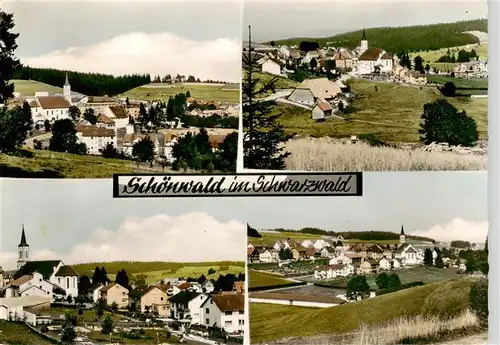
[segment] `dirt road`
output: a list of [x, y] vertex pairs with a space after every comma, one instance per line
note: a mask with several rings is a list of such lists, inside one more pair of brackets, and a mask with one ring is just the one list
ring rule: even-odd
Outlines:
[[436, 345], [488, 345], [488, 335], [485, 331], [485, 333], [483, 333], [467, 337], [446, 342], [433, 344]]

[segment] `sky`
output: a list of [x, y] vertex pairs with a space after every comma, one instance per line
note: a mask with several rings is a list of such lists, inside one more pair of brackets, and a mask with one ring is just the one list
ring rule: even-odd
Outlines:
[[340, 33], [358, 30], [365, 28], [430, 24], [482, 18], [487, 18], [487, 0], [481, 0], [448, 0], [436, 2], [429, 0], [410, 1], [406, 0], [389, 1], [359, 0], [346, 1], [332, 0], [317, 2], [306, 0], [284, 1], [266, 1], [245, 0], [243, 18], [244, 26], [244, 39], [247, 40], [248, 30], [248, 25], [252, 25], [252, 37], [254, 41], [265, 41], [295, 37], [327, 37]]
[[3, 198], [1, 228], [1, 265], [6, 269], [14, 268], [23, 223], [33, 259], [60, 259], [69, 264], [88, 261], [140, 260], [145, 261], [192, 261], [245, 260], [246, 236], [246, 222], [257, 229], [315, 227], [336, 231], [376, 230], [399, 232], [402, 223], [406, 233], [431, 237], [440, 241], [463, 240], [483, 243], [487, 233], [487, 172], [410, 172], [386, 173], [367, 173], [363, 175], [364, 195], [360, 197], [296, 197], [156, 198], [112, 199], [112, 180], [44, 180], [4, 179], [1, 185]]
[[238, 1], [215, 2], [211, 1], [184, 2], [164, 1], [160, 2], [130, 1], [119, 1], [95, 2], [70, 0], [66, 1], [3, 1], [3, 10], [13, 14], [16, 26], [14, 31], [20, 34], [16, 53], [23, 63], [35, 67], [46, 67], [115, 74], [145, 73], [158, 74], [191, 74], [202, 79], [211, 79], [238, 82], [240, 78], [241, 24], [242, 4]]

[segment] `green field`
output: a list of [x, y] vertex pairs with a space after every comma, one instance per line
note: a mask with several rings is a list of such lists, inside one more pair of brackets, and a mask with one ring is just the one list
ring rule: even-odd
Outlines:
[[[77, 317], [80, 322], [98, 322], [100, 321], [96, 313], [95, 309], [82, 310], [82, 315], [79, 315], [78, 312], [79, 309], [52, 307], [50, 311], [51, 316], [55, 317], [59, 317], [61, 315], [65, 315], [68, 313]], [[101, 320], [108, 316], [115, 322], [123, 319], [122, 317], [116, 314], [111, 313], [105, 310], [103, 316]]]
[[427, 76], [428, 83], [435, 83], [443, 85], [447, 82], [451, 82], [454, 83], [455, 87], [458, 88], [474, 89], [481, 88], [488, 88], [488, 79], [484, 78], [467, 79], [465, 78], [452, 78], [447, 76], [441, 75], [431, 75], [433, 74]]
[[[140, 337], [137, 339], [131, 339], [124, 337], [124, 332], [115, 333], [112, 335], [112, 339], [115, 340], [121, 344], [135, 344], [139, 345], [160, 344], [171, 344], [178, 343], [179, 338], [175, 336], [169, 335], [166, 330], [155, 330], [145, 329], [144, 334], [140, 334]], [[89, 338], [93, 341], [99, 344], [108, 344], [110, 341], [110, 335], [104, 335], [100, 332], [92, 331], [94, 332], [89, 333]]]
[[50, 85], [40, 82], [32, 80], [11, 80], [15, 87], [14, 92], [18, 92], [25, 96], [34, 96], [35, 92], [53, 92], [62, 93], [62, 88]]
[[468, 307], [468, 295], [474, 280], [462, 278], [407, 289], [365, 300], [329, 308], [312, 308], [267, 304], [250, 303], [250, 328], [251, 340], [254, 344], [290, 337], [349, 332], [355, 330], [363, 324], [372, 325], [388, 321], [400, 317], [407, 317], [419, 315], [433, 315], [441, 317], [447, 317], [456, 316]]
[[[352, 79], [348, 82], [357, 96], [350, 107], [351, 122], [336, 118], [331, 118], [323, 122], [317, 122], [311, 118], [311, 111], [291, 105], [281, 104], [274, 108], [274, 113], [283, 113], [280, 122], [285, 126], [287, 133], [295, 133], [300, 136], [321, 137], [348, 137], [352, 135], [369, 134], [376, 134], [382, 141], [401, 142], [418, 142], [419, 138], [418, 130], [420, 122], [420, 118], [424, 104], [431, 102], [439, 98], [438, 91], [432, 87], [425, 87], [421, 88], [410, 86], [405, 86], [387, 83], [377, 83], [359, 79]], [[474, 99], [464, 98], [447, 98], [448, 101], [460, 110], [465, 110], [467, 114], [476, 120], [480, 137], [485, 139], [487, 135], [487, 98]]]
[[47, 341], [40, 337], [35, 333], [29, 330], [27, 326], [19, 323], [9, 322], [0, 319], [0, 344], [17, 345], [52, 345], [52, 342]]
[[481, 59], [488, 59], [488, 43], [486, 42], [484, 43], [476, 44], [460, 46], [453, 47], [447, 48], [442, 48], [438, 50], [422, 51], [411, 53], [410, 56], [412, 59], [417, 56], [421, 56], [424, 61], [424, 65], [428, 62], [432, 67], [431, 63], [435, 63], [441, 57], [447, 55], [449, 49], [452, 54], [457, 52], [462, 49], [466, 51], [470, 51], [474, 49]]
[[[94, 271], [96, 266], [105, 267], [109, 278], [113, 280], [117, 272], [123, 269], [130, 275], [134, 275], [135, 277], [144, 276], [148, 284], [157, 282], [163, 278], [192, 277], [198, 277], [203, 274], [208, 278], [212, 278], [216, 279], [219, 275], [245, 273], [245, 262], [213, 262], [191, 263], [157, 262], [124, 262], [89, 263], [73, 265], [76, 271], [81, 275], [87, 275], [91, 277]], [[216, 272], [210, 275], [207, 273], [210, 268], [214, 269]]]
[[[402, 284], [416, 282], [420, 281], [424, 283], [433, 283], [460, 277], [457, 273], [457, 268], [440, 269], [429, 267], [416, 267], [414, 268], [395, 270], [394, 273], [398, 275]], [[323, 285], [330, 285], [339, 288], [346, 288], [348, 282], [348, 278], [340, 278], [320, 283]], [[367, 282], [373, 290], [377, 290], [378, 288], [375, 281], [377, 276], [378, 275], [375, 274], [371, 275], [366, 275]]]
[[288, 284], [293, 281], [283, 278], [279, 275], [259, 271], [249, 270], [249, 277], [248, 279], [249, 283], [249, 287], [252, 288], [270, 286]]
[[313, 239], [319, 239], [322, 237], [319, 235], [310, 234], [291, 231], [272, 231], [270, 232], [260, 232], [261, 238], [248, 237], [248, 242], [254, 245], [259, 246], [270, 246], [274, 245], [276, 241], [281, 240], [285, 240], [289, 238], [298, 241], [303, 241], [308, 239], [312, 240]]
[[176, 95], [182, 93], [190, 92], [191, 96], [198, 100], [211, 101], [217, 101], [235, 104], [239, 104], [240, 100], [240, 92], [239, 88], [228, 87], [224, 85], [217, 84], [213, 85], [207, 84], [200, 85], [192, 84], [181, 84], [181, 85], [160, 87], [156, 86], [153, 87], [143, 86], [135, 88], [126, 92], [120, 96], [138, 100], [168, 100], [168, 98]]

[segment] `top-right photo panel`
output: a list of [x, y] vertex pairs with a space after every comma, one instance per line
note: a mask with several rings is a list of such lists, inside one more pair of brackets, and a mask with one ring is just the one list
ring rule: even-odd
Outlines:
[[488, 161], [488, 43], [487, 2], [405, 2], [348, 1], [344, 2], [263, 2], [245, 1], [242, 53], [243, 151], [245, 170], [254, 169], [300, 171], [443, 171], [486, 170]]

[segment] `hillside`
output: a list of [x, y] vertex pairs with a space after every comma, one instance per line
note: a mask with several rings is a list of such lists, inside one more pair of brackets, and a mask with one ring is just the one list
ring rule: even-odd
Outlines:
[[312, 308], [252, 303], [250, 305], [250, 329], [252, 343], [260, 343], [289, 337], [304, 336], [310, 336], [321, 334], [349, 332], [355, 330], [363, 324], [372, 325], [381, 323], [403, 316], [431, 315], [441, 317], [456, 316], [468, 307], [468, 295], [474, 280], [465, 278], [461, 278], [412, 288], [357, 302], [329, 308]]
[[[87, 275], [91, 277], [96, 267], [105, 267], [110, 279], [114, 279], [115, 274], [124, 268], [128, 274], [136, 277], [141, 276], [145, 278], [147, 283], [153, 283], [163, 278], [170, 277], [170, 278], [185, 277], [198, 277], [203, 274], [208, 278], [216, 278], [220, 275], [245, 273], [245, 262], [239, 262], [226, 261], [218, 262], [196, 262], [190, 263], [168, 262], [138, 262], [117, 261], [113, 262], [88, 263], [72, 265], [77, 272], [81, 275]], [[215, 273], [208, 275], [209, 268], [215, 270]]]
[[225, 102], [233, 104], [238, 104], [240, 101], [240, 92], [239, 85], [236, 89], [234, 84], [229, 84], [191, 83], [184, 83], [182, 84], [154, 84], [144, 85], [127, 91], [120, 95], [122, 97], [128, 97], [135, 100], [156, 100], [160, 99], [165, 100], [177, 94], [189, 92], [191, 96], [198, 100], [209, 101], [214, 101]]
[[20, 93], [24, 96], [34, 96], [35, 92], [49, 92], [62, 93], [62, 88], [47, 84], [38, 81], [32, 80], [21, 80], [17, 79], [9, 81], [14, 84], [14, 92]]
[[[278, 119], [284, 126], [287, 133], [294, 133], [300, 136], [311, 137], [328, 137], [339, 138], [348, 137], [352, 135], [373, 134], [377, 135], [382, 141], [414, 143], [419, 141], [418, 131], [424, 104], [434, 101], [440, 97], [437, 90], [433, 87], [426, 87], [422, 88], [385, 83], [377, 83], [360, 79], [350, 79], [349, 84], [357, 96], [353, 103], [346, 109], [351, 115], [351, 121], [346, 121], [335, 118], [330, 118], [323, 122], [318, 122], [312, 119], [309, 110], [285, 104], [280, 104], [273, 109], [276, 114], [284, 114]], [[465, 110], [467, 114], [475, 119], [477, 124], [480, 138], [487, 138], [487, 98], [472, 99], [455, 97], [445, 99], [460, 110]]]
[[[479, 43], [479, 38], [464, 32], [469, 31], [480, 31], [487, 32], [487, 19], [479, 19], [475, 20], [436, 24], [398, 27], [366, 28], [366, 35], [370, 46], [375, 47], [380, 47], [391, 53], [399, 53], [403, 51], [415, 52], [420, 51], [437, 50], [442, 48], [460, 46], [471, 44]], [[332, 45], [335, 46], [343, 46], [349, 48], [354, 48], [359, 45], [362, 35], [362, 27], [360, 30], [336, 35], [328, 37], [316, 38], [293, 38], [274, 41], [278, 45], [297, 45], [302, 41], [316, 41], [322, 46]]]

